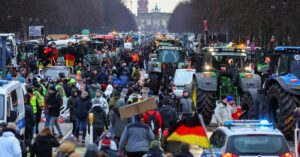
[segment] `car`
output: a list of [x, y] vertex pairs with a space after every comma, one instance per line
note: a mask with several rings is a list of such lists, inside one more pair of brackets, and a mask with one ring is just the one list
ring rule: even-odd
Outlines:
[[219, 157], [236, 157], [245, 156], [249, 157], [254, 156], [259, 156], [261, 157], [266, 156], [289, 157], [293, 157], [294, 153], [289, 150], [288, 144], [286, 139], [284, 135], [271, 123], [266, 120], [230, 120], [225, 122], [224, 126], [219, 127], [215, 130], [210, 138], [211, 149], [205, 149], [200, 157], [212, 157], [210, 156]]
[[193, 80], [193, 76], [196, 71], [195, 69], [177, 69], [175, 72], [175, 74], [171, 85], [173, 89], [173, 91], [177, 98], [178, 97], [182, 97], [183, 91], [185, 89], [185, 85], [190, 84], [191, 84]]

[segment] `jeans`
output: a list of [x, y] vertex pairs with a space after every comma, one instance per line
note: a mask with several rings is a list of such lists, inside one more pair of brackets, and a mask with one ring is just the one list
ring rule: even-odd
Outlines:
[[102, 134], [104, 130], [104, 127], [94, 126], [93, 127], [93, 141], [95, 144], [99, 144], [94, 142], [96, 142], [99, 137], [100, 139], [100, 137]]
[[86, 134], [86, 128], [88, 119], [87, 117], [83, 118], [76, 117], [76, 136], [78, 139], [79, 135], [79, 131], [82, 131], [83, 132], [82, 139], [85, 140]]
[[54, 124], [55, 126], [58, 131], [59, 135], [63, 135], [60, 127], [57, 121], [58, 118], [54, 116], [51, 116], [50, 119], [50, 126], [53, 132], [54, 135]]

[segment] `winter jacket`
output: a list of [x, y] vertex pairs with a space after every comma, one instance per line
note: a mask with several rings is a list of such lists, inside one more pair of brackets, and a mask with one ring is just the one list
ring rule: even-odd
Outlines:
[[143, 124], [140, 122], [136, 121], [136, 122], [130, 124], [126, 126], [124, 131], [122, 135], [120, 140], [119, 147], [120, 150], [124, 150], [125, 146], [125, 142], [127, 141], [127, 145], [126, 150], [128, 152], [134, 152], [149, 151], [149, 143], [154, 139], [154, 135], [151, 129], [147, 125]]
[[103, 84], [107, 83], [108, 77], [105, 73], [100, 73], [97, 77], [97, 81], [99, 84]]
[[225, 104], [221, 101], [217, 101], [216, 103], [216, 107], [214, 112], [218, 125], [224, 125], [224, 124], [226, 120], [230, 120], [232, 119], [232, 115], [234, 112], [234, 108], [228, 104]]
[[[149, 116], [154, 116], [158, 124], [158, 127], [161, 128], [162, 126], [162, 119], [159, 111], [155, 110], [149, 110], [151, 111], [147, 111], [146, 113], [143, 113], [143, 122], [146, 124], [148, 124], [149, 118]], [[158, 133], [159, 130], [154, 130]]]
[[171, 121], [175, 121], [179, 120], [179, 117], [176, 110], [172, 107], [169, 105], [163, 105], [159, 112], [160, 112], [160, 114], [162, 118], [163, 124], [163, 128], [169, 128], [169, 124]]
[[28, 128], [25, 130], [33, 130], [29, 128], [33, 128], [35, 125], [35, 116], [34, 116], [32, 107], [28, 104], [25, 104], [25, 128]]
[[109, 110], [109, 106], [107, 100], [101, 96], [102, 97], [96, 97], [91, 100], [92, 106], [99, 106], [104, 110], [106, 115], [108, 115]]
[[80, 118], [86, 118], [88, 117], [88, 113], [91, 108], [91, 103], [89, 99], [84, 99], [77, 97], [79, 98], [76, 98], [75, 106], [74, 111], [77, 117]]
[[0, 138], [0, 150], [1, 154], [5, 156], [6, 157], [22, 157], [22, 151], [21, 149], [19, 140], [16, 138], [14, 133], [9, 131], [7, 131], [3, 133], [3, 134]]
[[174, 156], [176, 157], [193, 157], [193, 154], [190, 152], [181, 152], [178, 154]]
[[113, 86], [110, 84], [108, 84], [106, 89], [104, 93], [104, 94], [107, 99], [111, 97], [113, 92]]
[[54, 136], [38, 135], [35, 139], [35, 140], [33, 144], [30, 157], [52, 157], [52, 148], [54, 147], [58, 147], [59, 145], [59, 143]]
[[74, 110], [76, 102], [77, 97], [74, 96], [74, 91], [72, 95], [68, 100], [67, 102], [67, 106], [70, 110], [70, 120], [73, 121], [76, 119], [76, 114]]
[[84, 157], [98, 157], [98, 149], [96, 145], [94, 144], [88, 144], [87, 149], [84, 155]]
[[129, 81], [129, 77], [124, 74], [122, 75], [121, 75], [119, 79], [121, 80], [119, 81], [121, 81], [126, 85], [127, 85]]
[[93, 113], [94, 117], [93, 126], [95, 127], [99, 127], [103, 128], [106, 127], [107, 129], [108, 123], [105, 111], [103, 110], [101, 106], [97, 105], [96, 105], [94, 106], [93, 106], [91, 110], [90, 109], [89, 113]]
[[164, 155], [163, 156], [163, 151], [159, 148], [157, 148], [153, 147], [155, 148], [150, 148], [147, 154], [142, 157], [163, 157]]
[[192, 99], [188, 97], [184, 97], [180, 99], [179, 104], [179, 109], [178, 111], [184, 115], [192, 115], [195, 110], [194, 104]]
[[60, 109], [63, 103], [63, 100], [59, 93], [58, 94], [57, 92], [52, 95], [49, 92], [45, 97], [45, 103], [46, 107], [48, 110], [48, 115], [51, 116], [59, 117], [60, 113]]
[[115, 137], [121, 137], [123, 132], [125, 128], [128, 123], [128, 121], [126, 120], [122, 120], [120, 117], [119, 108], [117, 108], [119, 107], [115, 108], [111, 111], [109, 116], [109, 120], [112, 126], [114, 133]]

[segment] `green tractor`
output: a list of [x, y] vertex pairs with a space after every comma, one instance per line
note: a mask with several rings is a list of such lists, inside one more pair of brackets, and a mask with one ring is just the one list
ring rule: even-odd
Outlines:
[[188, 67], [186, 63], [187, 56], [188, 56], [186, 52], [182, 51], [182, 48], [180, 47], [160, 46], [156, 52], [156, 53], [151, 54], [150, 57], [151, 60], [148, 66], [149, 77], [150, 81], [150, 89], [157, 95], [161, 87], [161, 86], [165, 89], [170, 83], [172, 79], [177, 68], [181, 68]]
[[194, 65], [196, 69], [196, 74], [194, 75], [193, 82], [191, 90], [193, 100], [196, 106], [198, 113], [202, 114], [204, 118], [205, 123], [208, 124], [210, 123], [214, 110], [216, 106], [216, 100], [220, 99], [223, 96], [227, 96], [229, 95], [234, 96], [237, 101], [237, 104], [241, 104], [242, 108], [246, 111], [245, 115], [247, 119], [253, 119], [257, 110], [254, 106], [253, 102], [256, 102], [257, 89], [261, 89], [261, 79], [259, 75], [250, 73], [250, 65], [246, 65], [246, 59], [247, 55], [245, 49], [236, 48], [216, 47], [205, 47], [198, 53], [194, 54]]

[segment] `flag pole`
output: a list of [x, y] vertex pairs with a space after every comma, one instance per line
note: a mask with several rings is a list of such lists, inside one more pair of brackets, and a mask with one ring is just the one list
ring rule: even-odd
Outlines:
[[[206, 136], [208, 139], [206, 126], [203, 119], [203, 118], [201, 114], [198, 114], [198, 116], [200, 123], [203, 127], [205, 131]], [[210, 146], [209, 149], [208, 149], [211, 154], [211, 157], [215, 157], [213, 155], [213, 151]], [[210, 145], [209, 138], [208, 140], [208, 141]]]

